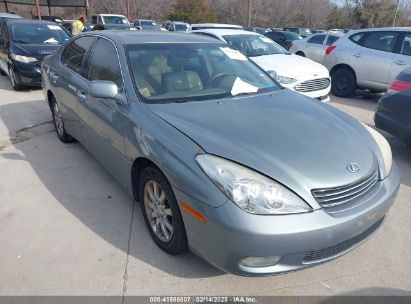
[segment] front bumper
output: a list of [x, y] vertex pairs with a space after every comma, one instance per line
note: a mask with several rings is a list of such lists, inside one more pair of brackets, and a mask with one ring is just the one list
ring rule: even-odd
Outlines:
[[13, 67], [16, 79], [16, 83], [17, 82], [22, 85], [26, 86], [37, 87], [41, 86], [41, 68], [40, 63], [24, 63], [16, 61], [13, 62]]
[[[205, 216], [206, 222], [202, 223], [191, 216], [183, 212], [183, 216], [190, 248], [193, 252], [221, 270], [244, 276], [259, 276], [279, 274], [304, 268], [319, 264], [337, 257], [353, 249], [370, 238], [379, 227], [394, 201], [399, 188], [400, 178], [398, 169], [394, 163], [391, 174], [383, 181], [377, 183], [378, 190], [363, 198], [360, 204], [355, 207], [338, 214], [331, 214], [322, 209], [302, 214], [273, 216], [267, 215], [255, 215], [244, 212], [233, 203], [228, 201], [220, 207], [214, 208], [197, 201], [178, 190], [174, 189], [178, 200], [187, 203]], [[247, 257], [267, 257], [270, 256], [281, 256], [279, 262], [273, 266], [247, 268], [239, 265], [240, 261]]]

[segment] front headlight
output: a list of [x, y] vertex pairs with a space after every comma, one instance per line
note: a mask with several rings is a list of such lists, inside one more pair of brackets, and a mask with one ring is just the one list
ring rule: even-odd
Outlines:
[[387, 140], [378, 132], [372, 128], [364, 124], [363, 123], [364, 126], [368, 131], [374, 139], [379, 147], [383, 157], [385, 172], [384, 170], [385, 175], [383, 178], [387, 177], [390, 173], [392, 166], [392, 154], [390, 146]]
[[271, 70], [273, 71], [267, 71], [267, 72], [273, 79], [282, 84], [290, 84], [296, 82], [296, 79], [288, 77], [278, 75], [275, 71]]
[[12, 59], [20, 62], [27, 63], [32, 63], [37, 62], [37, 59], [33, 57], [29, 57], [21, 55], [11, 54]]
[[196, 157], [196, 161], [206, 174], [217, 186], [220, 190], [224, 193], [238, 206], [246, 212], [257, 214], [288, 214], [308, 212], [311, 210], [310, 206], [295, 194], [280, 184], [252, 170], [231, 161], [215, 156], [207, 154], [201, 154]]

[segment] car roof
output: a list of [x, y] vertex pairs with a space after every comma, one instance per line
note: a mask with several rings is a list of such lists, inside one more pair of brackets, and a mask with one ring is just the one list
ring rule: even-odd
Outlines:
[[39, 24], [45, 24], [54, 25], [58, 26], [55, 22], [47, 20], [43, 20], [27, 19], [9, 19], [8, 21], [7, 19], [7, 24], [34, 24], [32, 25]]
[[18, 15], [14, 14], [6, 13], [0, 13], [0, 17], [4, 18], [17, 19], [21, 19], [22, 17]]
[[97, 15], [104, 16], [117, 16], [126, 17], [124, 15], [118, 14], [93, 14], [92, 16], [96, 15], [97, 17]]
[[242, 26], [230, 24], [226, 24], [212, 23], [200, 23], [198, 24], [193, 24], [190, 26], [195, 27], [226, 27], [239, 28], [243, 28]]
[[374, 28], [362, 29], [352, 30], [349, 32], [350, 34], [356, 32], [363, 32], [380, 31], [411, 31], [411, 27], [384, 27], [382, 28]]
[[136, 21], [143, 21], [156, 22], [154, 20], [150, 19], [136, 19]]
[[256, 35], [261, 36], [261, 34], [254, 32], [243, 30], [223, 29], [205, 29], [201, 30], [196, 30], [192, 31], [193, 33], [200, 32], [214, 34], [219, 36], [230, 35]]
[[121, 30], [117, 31], [109, 30], [93, 32], [87, 32], [80, 35], [85, 36], [100, 36], [108, 38], [114, 41], [115, 43], [124, 45], [129, 44], [138, 44], [161, 43], [219, 43], [216, 39], [204, 36], [196, 35], [192, 35], [185, 33], [158, 32], [138, 31], [131, 31]]

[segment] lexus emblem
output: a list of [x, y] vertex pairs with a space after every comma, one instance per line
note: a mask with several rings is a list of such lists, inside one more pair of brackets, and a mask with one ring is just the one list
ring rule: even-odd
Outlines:
[[348, 163], [347, 166], [348, 171], [350, 171], [352, 173], [356, 173], [360, 171], [360, 168], [358, 164], [356, 163]]

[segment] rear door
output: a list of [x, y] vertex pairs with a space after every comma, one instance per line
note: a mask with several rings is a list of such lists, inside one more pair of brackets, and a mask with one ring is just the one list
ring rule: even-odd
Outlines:
[[[387, 83], [390, 70], [391, 64], [395, 55], [394, 50], [399, 36], [399, 32], [393, 31], [373, 31], [364, 33], [362, 37], [358, 40], [358, 46], [356, 47], [351, 55], [350, 64], [356, 73], [358, 85], [379, 90], [385, 90], [388, 85]], [[356, 34], [350, 37], [353, 42], [352, 37], [360, 34]]]
[[398, 52], [394, 57], [392, 62], [390, 71], [388, 79], [388, 85], [389, 83], [390, 85], [397, 75], [405, 69], [409, 67], [411, 67], [411, 32], [406, 32], [401, 35], [401, 40], [399, 44], [398, 43], [399, 47]]
[[88, 81], [84, 76], [84, 66], [87, 55], [96, 38], [91, 36], [85, 36], [76, 39], [66, 46], [61, 55], [59, 64], [57, 68], [51, 67], [49, 73], [50, 83], [52, 86], [53, 92], [59, 104], [60, 111], [64, 119], [66, 128], [68, 132], [77, 139], [81, 141], [81, 135], [78, 114], [78, 103], [81, 98], [83, 93], [88, 89]]
[[323, 54], [324, 56], [326, 46], [324, 45], [326, 37], [326, 35], [324, 34], [316, 34], [309, 38], [305, 44], [304, 48], [304, 52], [307, 58], [311, 59], [317, 62], [322, 62]]
[[99, 38], [94, 45], [87, 63], [87, 68], [86, 77], [90, 82], [98, 80], [113, 81], [117, 86], [119, 91], [118, 95], [119, 99], [97, 98], [90, 95], [89, 90], [84, 93], [84, 98], [79, 101], [79, 114], [81, 122], [82, 134], [84, 140], [84, 144], [87, 148], [108, 170], [123, 185], [127, 184], [129, 176], [128, 163], [125, 156], [125, 146], [124, 141], [125, 127], [128, 117], [127, 115], [129, 108], [126, 103], [125, 89], [117, 51], [114, 44], [110, 41], [104, 38]]

